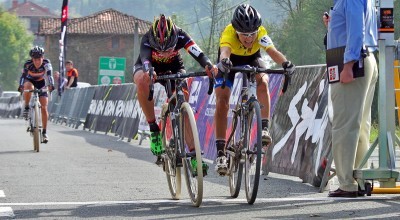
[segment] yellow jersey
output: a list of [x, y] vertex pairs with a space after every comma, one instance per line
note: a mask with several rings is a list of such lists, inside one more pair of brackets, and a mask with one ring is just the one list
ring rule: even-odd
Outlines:
[[220, 47], [228, 47], [231, 49], [231, 53], [235, 55], [242, 56], [249, 56], [254, 54], [260, 50], [260, 48], [264, 48], [266, 50], [274, 46], [272, 41], [268, 35], [266, 29], [262, 26], [259, 27], [257, 35], [257, 39], [254, 43], [252, 48], [245, 48], [241, 43], [235, 30], [232, 25], [233, 24], [228, 24], [225, 28], [221, 35], [220, 40]]

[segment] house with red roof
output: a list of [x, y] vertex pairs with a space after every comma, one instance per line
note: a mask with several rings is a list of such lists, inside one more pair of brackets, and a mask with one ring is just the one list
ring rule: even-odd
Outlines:
[[48, 8], [44, 7], [43, 7], [32, 2], [26, 0], [20, 1], [16, 0], [12, 0], [12, 4], [10, 10], [9, 8], [8, 12], [16, 14], [26, 25], [27, 29], [35, 35], [35, 37], [34, 44], [38, 45], [42, 45], [44, 43], [44, 39], [41, 37], [36, 35], [38, 31], [39, 24], [39, 20], [42, 18], [52, 18], [57, 16], [51, 12]]
[[[88, 16], [68, 19], [67, 28], [65, 50], [66, 48], [66, 60], [73, 60], [74, 66], [79, 72], [79, 81], [83, 82], [87, 82], [93, 85], [97, 84], [98, 80], [99, 56], [111, 57], [122, 57], [126, 58], [126, 65], [125, 76], [126, 82], [132, 82], [133, 59], [137, 59], [139, 48], [139, 43], [142, 36], [148, 31], [151, 26], [151, 22], [140, 19], [130, 15], [125, 14], [114, 9], [107, 9]], [[39, 29], [37, 34], [45, 39], [44, 47], [46, 52], [45, 56], [52, 61], [53, 69], [59, 70], [59, 52], [60, 54], [59, 44], [61, 28], [61, 22], [59, 17], [56, 18], [42, 18], [39, 22]]]

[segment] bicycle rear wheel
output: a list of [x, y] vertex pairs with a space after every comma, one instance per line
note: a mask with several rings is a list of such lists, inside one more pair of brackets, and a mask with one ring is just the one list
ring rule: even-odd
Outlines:
[[173, 199], [177, 200], [180, 199], [181, 193], [181, 168], [177, 167], [176, 158], [176, 149], [174, 145], [174, 140], [172, 127], [172, 123], [168, 109], [168, 104], [164, 104], [162, 107], [161, 117], [162, 141], [163, 148], [165, 149], [164, 162], [164, 170], [166, 174], [168, 184], [170, 193]]
[[39, 128], [40, 123], [39, 118], [39, 108], [37, 104], [36, 104], [33, 110], [33, 139], [34, 151], [39, 152], [40, 135]]
[[234, 115], [232, 121], [232, 130], [228, 140], [227, 147], [227, 159], [229, 171], [229, 184], [231, 197], [236, 198], [238, 197], [240, 191], [243, 169], [243, 163], [240, 162], [241, 156], [241, 152], [240, 150], [243, 143], [242, 142], [241, 134], [243, 130], [242, 124], [240, 120], [240, 104], [235, 108]]
[[[186, 102], [181, 105], [181, 115], [179, 124], [180, 128], [180, 141], [182, 152], [186, 153], [185, 154], [183, 160], [183, 165], [188, 192], [193, 205], [197, 207], [201, 206], [203, 195], [203, 173], [201, 151], [199, 138], [198, 134], [197, 127], [191, 106]], [[197, 172], [193, 170], [191, 161], [194, 156], [197, 162], [196, 167]], [[190, 146], [194, 147], [194, 151], [190, 152], [189, 147]]]
[[258, 101], [251, 101], [249, 106], [248, 121], [245, 127], [245, 137], [246, 142], [245, 145], [247, 148], [245, 160], [245, 185], [246, 197], [249, 204], [253, 204], [255, 202], [257, 195], [259, 183], [261, 166], [262, 131], [261, 118], [261, 113], [260, 106]]

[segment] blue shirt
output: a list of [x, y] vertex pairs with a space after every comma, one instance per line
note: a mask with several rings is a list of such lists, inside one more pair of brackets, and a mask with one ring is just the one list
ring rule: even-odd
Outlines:
[[[373, 0], [334, 0], [334, 6], [330, 12], [330, 21], [328, 27], [327, 49], [329, 49], [346, 46], [344, 57], [344, 63], [347, 63], [351, 61], [356, 61], [361, 59], [361, 49], [366, 46], [377, 46], [377, 19], [376, 10], [373, 3]], [[372, 52], [376, 50], [376, 47], [368, 47], [369, 51]]]

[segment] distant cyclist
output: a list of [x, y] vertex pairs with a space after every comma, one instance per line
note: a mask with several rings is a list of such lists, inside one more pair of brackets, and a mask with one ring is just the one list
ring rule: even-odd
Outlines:
[[[231, 66], [236, 66], [249, 65], [259, 67], [266, 68], [265, 64], [261, 59], [261, 49], [264, 49], [267, 53], [276, 63], [281, 65], [293, 74], [295, 67], [291, 62], [287, 60], [283, 54], [276, 49], [265, 28], [261, 26], [262, 20], [260, 15], [255, 8], [247, 4], [241, 4], [235, 10], [230, 24], [226, 26], [220, 38], [219, 61], [217, 65], [219, 72], [216, 77], [215, 92], [216, 96], [215, 127], [217, 155], [216, 165], [215, 169], [221, 175], [225, 175], [227, 171], [227, 164], [225, 152], [227, 122], [227, 118], [231, 89], [233, 85], [236, 72], [230, 71]], [[270, 106], [270, 99], [268, 87], [268, 75], [264, 73], [256, 75], [257, 91], [257, 96], [262, 107], [261, 111], [263, 132], [262, 133], [263, 145], [269, 145], [272, 141], [269, 132]], [[224, 74], [227, 74], [226, 87], [222, 88]]]
[[[36, 46], [31, 49], [29, 54], [31, 59], [26, 62], [23, 67], [23, 71], [20, 80], [18, 91], [23, 92], [23, 90], [33, 90], [34, 88], [41, 89], [46, 86], [45, 77], [47, 78], [48, 82], [48, 87], [49, 91], [54, 90], [54, 81], [52, 75], [52, 66], [49, 59], [44, 59], [44, 48]], [[43, 128], [42, 132], [43, 136], [43, 142], [47, 143], [49, 140], [46, 129], [47, 129], [48, 113], [47, 107], [48, 105], [48, 96], [46, 92], [39, 94], [39, 101], [41, 105], [42, 121]], [[27, 92], [23, 94], [24, 98], [25, 107], [23, 112], [23, 116], [26, 120], [28, 118], [29, 108], [30, 108], [29, 103], [32, 93]]]
[[[150, 127], [151, 139], [151, 152], [157, 156], [157, 164], [162, 164], [161, 155], [164, 150], [162, 147], [160, 129], [156, 121], [154, 109], [154, 101], [148, 101], [150, 79], [149, 74], [149, 70], [152, 66], [156, 75], [160, 75], [180, 72], [184, 73], [185, 69], [182, 58], [180, 53], [180, 49], [184, 49], [204, 68], [210, 78], [212, 73], [216, 73], [217, 69], [190, 36], [184, 31], [173, 23], [172, 19], [162, 14], [153, 21], [151, 29], [143, 36], [141, 41], [140, 54], [134, 66], [133, 73], [134, 82], [137, 86], [137, 90], [138, 100]], [[185, 92], [186, 101], [188, 98], [188, 92], [186, 87]], [[203, 168], [208, 170], [208, 166], [203, 162]], [[171, 80], [172, 88], [175, 88], [174, 82]], [[165, 81], [160, 83], [165, 87]], [[197, 163], [195, 160], [192, 164]]]

